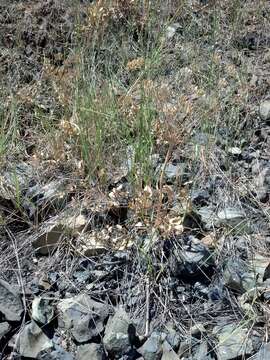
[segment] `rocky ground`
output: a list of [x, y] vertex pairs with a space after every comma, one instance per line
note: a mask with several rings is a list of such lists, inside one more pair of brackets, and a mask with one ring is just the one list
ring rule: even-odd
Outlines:
[[0, 164], [0, 359], [99, 360], [103, 359], [192, 360], [269, 359], [270, 243], [270, 35], [269, 31], [270, 7], [267, 1], [186, 1], [171, 1], [153, 4], [146, 1], [18, 1], [10, 2], [0, 1]]

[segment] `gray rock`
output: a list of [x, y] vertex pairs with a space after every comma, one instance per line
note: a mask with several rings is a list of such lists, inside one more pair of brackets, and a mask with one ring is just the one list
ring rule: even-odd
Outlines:
[[0, 280], [0, 313], [2, 313], [7, 321], [20, 321], [23, 310], [23, 306], [20, 297], [13, 287], [3, 280]]
[[266, 100], [262, 102], [261, 102], [259, 110], [260, 116], [262, 120], [266, 121], [270, 119], [270, 100]]
[[218, 340], [217, 345], [216, 351], [218, 360], [229, 360], [246, 356], [252, 354], [253, 348], [252, 340], [249, 335], [249, 329], [241, 327], [237, 324], [229, 324], [222, 326], [217, 326], [213, 329], [213, 333], [216, 334]]
[[81, 214], [72, 214], [68, 211], [64, 213], [51, 219], [44, 223], [37, 234], [31, 240], [33, 246], [36, 250], [36, 252], [42, 255], [48, 255], [58, 244], [62, 238], [66, 235], [78, 236], [83, 229], [87, 225], [87, 220], [85, 216]]
[[36, 321], [41, 324], [47, 324], [53, 320], [54, 314], [54, 309], [52, 303], [52, 299], [40, 297], [35, 297], [32, 303], [32, 318]]
[[190, 197], [193, 204], [197, 206], [198, 205], [204, 205], [209, 199], [210, 195], [208, 191], [204, 190], [193, 190], [191, 193]]
[[88, 295], [82, 294], [71, 298], [62, 300], [59, 302], [57, 307], [60, 314], [59, 321], [59, 326], [68, 330], [70, 330], [74, 338], [77, 342], [81, 343], [89, 341], [94, 337], [100, 334], [103, 330], [104, 326], [104, 322], [108, 315], [108, 306], [99, 302], [93, 301]]
[[235, 257], [229, 259], [226, 264], [223, 272], [223, 276], [224, 284], [228, 287], [243, 293], [249, 289], [254, 287], [256, 284], [256, 280], [253, 274], [249, 273], [249, 268], [247, 263], [240, 259]]
[[32, 321], [31, 323], [26, 325], [23, 330], [19, 334], [15, 341], [16, 349], [21, 356], [31, 358], [37, 358], [40, 352], [44, 351], [53, 347], [52, 341], [43, 333], [41, 329], [36, 323]]
[[231, 147], [228, 149], [228, 153], [230, 153], [232, 155], [240, 155], [242, 152], [240, 148], [236, 147]]
[[197, 145], [208, 145], [209, 143], [213, 142], [212, 135], [208, 134], [210, 133], [197, 132], [196, 133], [192, 138], [193, 143]]
[[20, 163], [10, 167], [5, 171], [0, 173], [0, 198], [8, 200], [15, 200], [22, 195], [22, 191], [26, 189], [31, 178], [33, 174], [33, 168], [25, 163]]
[[73, 277], [78, 283], [84, 283], [91, 279], [92, 278], [92, 274], [90, 270], [88, 269], [84, 269], [86, 270], [80, 270], [82, 271], [78, 270], [79, 271], [74, 272]]
[[201, 243], [197, 239], [193, 238], [190, 242], [174, 250], [174, 256], [171, 260], [171, 268], [175, 276], [186, 276], [203, 275], [214, 266], [214, 261], [213, 257], [205, 245]]
[[55, 218], [50, 220], [43, 224], [41, 228], [38, 233], [34, 235], [34, 236], [31, 240], [33, 246], [37, 253], [41, 255], [47, 255], [52, 251], [54, 250], [57, 245], [60, 241], [64, 234], [64, 226], [57, 221], [59, 221], [58, 217]]
[[5, 171], [0, 173], [0, 198], [17, 202], [20, 198], [20, 206], [32, 217], [38, 208], [42, 211], [49, 206], [54, 208], [61, 207], [66, 203], [67, 191], [65, 191], [63, 181], [54, 181], [50, 182], [45, 185], [36, 184], [31, 187], [31, 182], [33, 182], [35, 172], [33, 167], [25, 163], [19, 163], [14, 166], [8, 167]]
[[0, 323], [0, 341], [4, 338], [6, 334], [10, 331], [11, 327], [9, 324], [10, 323], [5, 322], [1, 322], [3, 323]]
[[265, 280], [262, 285], [263, 291], [263, 297], [265, 301], [269, 301], [270, 299], [270, 280], [269, 278]]
[[56, 247], [60, 241], [63, 237], [64, 231], [63, 227], [61, 226], [56, 225], [51, 228], [35, 240], [32, 243], [33, 246], [38, 254], [43, 255], [47, 255], [51, 253]]
[[103, 348], [102, 345], [93, 343], [92, 344], [88, 344], [82, 345], [78, 347], [77, 355], [76, 359], [79, 360], [90, 360], [88, 359], [95, 360], [105, 360], [106, 356]]
[[228, 260], [226, 264], [223, 272], [223, 276], [224, 284], [229, 287], [235, 290], [242, 292], [248, 291], [258, 286], [263, 284], [265, 272], [269, 265], [269, 258], [263, 256], [259, 254], [255, 254], [253, 258], [245, 262], [240, 259], [235, 257]]
[[170, 25], [166, 28], [166, 32], [165, 36], [167, 40], [168, 40], [172, 39], [175, 35], [177, 30], [180, 26], [180, 24], [178, 23], [174, 23]]
[[116, 355], [123, 355], [128, 349], [130, 345], [128, 333], [128, 329], [130, 324], [130, 319], [126, 312], [120, 307], [115, 313], [109, 320], [106, 327], [104, 336], [103, 341], [105, 349], [111, 354]]
[[231, 226], [236, 226], [243, 222], [246, 218], [246, 216], [243, 210], [233, 207], [224, 207], [226, 208], [220, 210], [216, 213], [214, 209], [211, 207], [202, 207], [197, 212], [200, 216], [201, 217], [201, 221], [203, 222], [206, 229], [210, 229], [214, 226], [226, 225]]
[[254, 178], [254, 185], [256, 189], [256, 194], [259, 201], [265, 202], [268, 200], [270, 191], [270, 167], [268, 166], [261, 167], [259, 166], [260, 167], [254, 169], [254, 167], [253, 166]]
[[185, 358], [187, 358], [188, 354], [190, 354], [193, 347], [197, 345], [198, 340], [193, 337], [190, 337], [190, 338], [180, 343], [180, 346], [178, 351], [178, 355], [180, 359]]
[[[208, 345], [206, 341], [202, 341], [197, 348], [193, 356], [194, 359], [199, 360], [204, 360], [208, 359]], [[209, 358], [210, 360], [210, 357]]]
[[90, 233], [86, 233], [81, 236], [80, 235], [81, 249], [81, 253], [86, 257], [96, 256], [104, 253], [108, 251], [108, 242], [104, 241], [104, 237], [100, 236], [100, 230], [96, 230], [98, 231], [93, 231]]
[[66, 203], [68, 193], [65, 188], [65, 184], [64, 184], [63, 180], [54, 180], [43, 185], [41, 184], [35, 184], [34, 186], [28, 187], [23, 198], [22, 206], [28, 213], [30, 217], [36, 213], [37, 211], [41, 212], [49, 208], [47, 207], [54, 208], [62, 208]]
[[214, 226], [215, 226], [218, 220], [217, 216], [214, 209], [212, 207], [208, 206], [203, 206], [205, 207], [201, 207], [197, 212], [200, 217], [202, 222], [207, 230], [209, 230]]
[[251, 271], [257, 279], [258, 283], [262, 284], [265, 279], [266, 281], [267, 277], [267, 273], [270, 265], [270, 261], [269, 257], [261, 255], [262, 254], [255, 254], [253, 258], [248, 261]]
[[143, 345], [142, 347], [138, 349], [138, 352], [142, 355], [145, 360], [157, 360], [161, 359], [163, 351], [162, 346], [162, 336], [158, 333], [154, 332]]
[[263, 186], [259, 188], [257, 188], [256, 193], [256, 197], [258, 200], [259, 201], [263, 203], [267, 202], [269, 198], [269, 192], [267, 187]]
[[197, 323], [191, 327], [190, 330], [190, 334], [196, 338], [200, 337], [203, 333], [206, 333], [206, 330], [203, 324], [201, 323]]
[[223, 209], [219, 211], [218, 210], [217, 216], [219, 223], [226, 224], [232, 226], [234, 226], [242, 222], [245, 217], [245, 214], [243, 210], [233, 207], [227, 207]]
[[184, 164], [177, 164], [175, 165], [171, 163], [167, 164], [164, 170], [164, 172], [165, 176], [168, 181], [172, 181], [178, 178], [180, 178], [184, 176], [185, 174], [186, 165]]
[[181, 339], [179, 334], [174, 329], [170, 329], [168, 335], [166, 336], [166, 340], [173, 349], [173, 350], [177, 351], [179, 347]]
[[270, 358], [270, 343], [265, 343], [267, 344], [263, 344], [260, 349], [251, 359], [254, 360], [269, 360]]
[[53, 351], [44, 353], [38, 356], [38, 360], [75, 360], [74, 356], [70, 353], [66, 351], [61, 347], [57, 345], [54, 345], [55, 349]]
[[161, 360], [178, 360], [179, 358], [178, 356], [169, 343], [165, 340], [162, 347], [163, 349], [162, 356]]

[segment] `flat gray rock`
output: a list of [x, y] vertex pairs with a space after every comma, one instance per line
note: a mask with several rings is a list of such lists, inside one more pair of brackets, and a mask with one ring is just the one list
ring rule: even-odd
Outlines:
[[7, 168], [6, 171], [0, 173], [0, 198], [8, 200], [15, 200], [18, 195], [18, 191], [21, 195], [22, 190], [27, 188], [29, 180], [30, 180], [33, 174], [33, 168], [27, 164], [22, 162], [14, 166], [12, 165]]
[[231, 257], [227, 262], [224, 268], [223, 275], [223, 280], [225, 285], [230, 288], [238, 291], [242, 293], [263, 285], [263, 281], [265, 276], [266, 270], [269, 266], [269, 258], [263, 256], [259, 254], [255, 254], [252, 258], [245, 261], [237, 257]]
[[90, 360], [88, 359], [95, 360], [105, 360], [106, 356], [103, 348], [102, 345], [93, 343], [91, 344], [87, 344], [79, 346], [78, 349], [76, 359], [79, 360]]
[[179, 358], [178, 356], [169, 343], [165, 340], [163, 344], [163, 352], [161, 360], [178, 360]]
[[55, 218], [50, 220], [44, 223], [43, 224], [39, 232], [35, 235], [33, 239], [31, 239], [32, 244], [37, 253], [41, 254], [42, 255], [47, 255], [55, 249], [55, 248], [63, 237], [65, 233], [65, 229], [64, 227], [59, 221], [58, 217]]
[[2, 338], [4, 338], [5, 335], [10, 331], [11, 327], [9, 324], [10, 323], [5, 322], [1, 322], [3, 323], [0, 323], [0, 340], [1, 342]]
[[243, 293], [248, 290], [254, 288], [256, 284], [256, 278], [250, 270], [248, 264], [241, 259], [237, 257], [233, 257], [228, 260], [226, 264], [223, 272], [223, 276], [224, 284], [228, 287], [237, 291]]
[[198, 214], [200, 215], [202, 221], [207, 229], [211, 229], [214, 226], [226, 225], [231, 226], [236, 226], [243, 222], [246, 218], [244, 211], [235, 207], [224, 207], [226, 208], [220, 210], [216, 213], [214, 209], [210, 207], [204, 206], [206, 207], [203, 207], [198, 210]]
[[270, 100], [266, 100], [262, 102], [261, 102], [259, 110], [260, 115], [261, 119], [265, 121], [270, 119]]
[[53, 320], [54, 316], [54, 309], [52, 305], [52, 300], [48, 298], [38, 297], [34, 298], [34, 299], [32, 303], [32, 318], [36, 321], [41, 324], [47, 324], [51, 322]]
[[242, 221], [245, 217], [245, 214], [243, 210], [233, 207], [227, 207], [223, 209], [219, 211], [218, 210], [217, 217], [219, 221], [219, 222], [227, 224], [232, 226], [237, 224]]
[[104, 328], [104, 322], [108, 315], [108, 306], [99, 302], [92, 300], [88, 295], [84, 294], [80, 294], [80, 295], [70, 298], [62, 300], [59, 302], [57, 307], [60, 314], [59, 319], [59, 323], [60, 327], [64, 328], [70, 331], [74, 338], [77, 342], [81, 343], [89, 341], [94, 337], [100, 335]]
[[186, 168], [185, 164], [177, 164], [175, 165], [171, 163], [167, 164], [164, 170], [164, 173], [167, 179], [167, 180], [171, 181], [178, 178], [182, 177], [185, 173], [185, 168]]
[[180, 26], [180, 24], [178, 23], [174, 23], [170, 25], [166, 28], [165, 34], [166, 40], [171, 40], [174, 36], [177, 30]]
[[138, 349], [138, 352], [142, 355], [145, 360], [160, 360], [162, 356], [163, 351], [162, 346], [162, 338], [160, 334], [154, 332], [143, 345], [142, 347]]
[[270, 358], [270, 343], [265, 343], [267, 344], [263, 344], [260, 349], [252, 358], [252, 360], [269, 360]]
[[31, 240], [32, 244], [38, 254], [47, 255], [57, 247], [61, 240], [65, 236], [70, 235], [74, 236], [78, 236], [87, 224], [87, 220], [85, 216], [81, 214], [77, 214], [67, 211], [59, 215], [43, 223], [43, 224], [39, 231]]
[[205, 207], [201, 207], [197, 212], [200, 217], [202, 222], [204, 225], [206, 229], [211, 229], [217, 223], [218, 219], [214, 209], [212, 207], [208, 206], [203, 206]]
[[0, 313], [2, 313], [7, 321], [20, 321], [23, 310], [23, 307], [21, 299], [19, 295], [15, 290], [13, 287], [3, 280], [0, 280]]
[[105, 348], [108, 352], [114, 355], [123, 355], [128, 349], [130, 344], [129, 343], [128, 329], [130, 322], [128, 315], [121, 307], [115, 313], [109, 320], [106, 327], [104, 336], [103, 341]]
[[252, 340], [249, 336], [249, 329], [241, 327], [239, 324], [228, 324], [223, 326], [217, 326], [213, 329], [213, 333], [217, 335], [218, 341], [216, 351], [218, 360], [231, 360], [239, 357], [244, 357], [253, 353], [253, 347]]
[[214, 266], [214, 261], [213, 257], [206, 246], [199, 241], [199, 240], [195, 238], [188, 244], [184, 244], [180, 249], [175, 249], [174, 254], [171, 260], [170, 265], [172, 273], [176, 276], [182, 278], [182, 277], [200, 275], [198, 274], [204, 275], [206, 271], [211, 270], [212, 266]]
[[19, 354], [24, 357], [31, 358], [37, 358], [40, 353], [44, 351], [53, 347], [52, 341], [46, 336], [38, 325], [33, 321], [31, 323], [26, 325], [22, 331], [18, 334], [16, 340], [15, 339], [16, 348]]
[[181, 340], [181, 338], [177, 331], [171, 326], [169, 325], [172, 328], [170, 328], [167, 336], [166, 337], [166, 342], [175, 350], [177, 350], [179, 347]]
[[61, 347], [57, 345], [54, 345], [55, 349], [53, 351], [49, 352], [43, 353], [39, 356], [38, 355], [38, 360], [75, 360], [74, 356], [70, 353], [66, 351]]
[[199, 360], [205, 360], [210, 359], [210, 355], [208, 358], [208, 345], [206, 341], [204, 341], [200, 343], [200, 344], [197, 348], [193, 356], [194, 359]]

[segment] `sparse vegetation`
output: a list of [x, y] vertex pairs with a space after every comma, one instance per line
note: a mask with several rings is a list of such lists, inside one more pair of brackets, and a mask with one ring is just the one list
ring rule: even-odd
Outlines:
[[[33, 297], [45, 297], [56, 291], [58, 300], [83, 293], [110, 306], [124, 305], [141, 335], [140, 346], [151, 339], [152, 330], [168, 332], [171, 325], [182, 341], [172, 349], [179, 358], [198, 359], [199, 345], [205, 344], [205, 355], [212, 359], [247, 358], [258, 351], [261, 343], [267, 342], [267, 328], [269, 320], [269, 201], [270, 195], [269, 118], [266, 107], [261, 117], [259, 104], [269, 98], [270, 46], [270, 6], [268, 1], [217, 0], [109, 0], [79, 1], [49, 0], [43, 1], [0, 2], [0, 250], [1, 279], [20, 285], [24, 308], [19, 310], [25, 315], [15, 324], [25, 329], [33, 314]], [[91, 343], [93, 339], [80, 341], [68, 331], [61, 332], [53, 321], [47, 324], [65, 345], [65, 350], [74, 354], [79, 343]], [[11, 346], [11, 337], [19, 332], [12, 326], [0, 339], [0, 348], [5, 359], [12, 359], [12, 350], [29, 359], [29, 353]], [[119, 359], [123, 354], [111, 349], [105, 340], [106, 359]], [[109, 311], [102, 321], [106, 320], [94, 338], [98, 343], [103, 339]], [[0, 325], [5, 321], [13, 323], [1, 310], [1, 290], [6, 287], [0, 283]], [[205, 329], [195, 332], [196, 325]]]

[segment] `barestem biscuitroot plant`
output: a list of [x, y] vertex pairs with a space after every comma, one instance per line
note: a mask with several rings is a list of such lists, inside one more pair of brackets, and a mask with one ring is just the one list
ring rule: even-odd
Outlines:
[[124, 154], [128, 146], [132, 148], [131, 170], [130, 175], [137, 185], [149, 182], [151, 177], [151, 157], [153, 146], [153, 133], [152, 129], [155, 113], [149, 98], [142, 93], [139, 107], [132, 121], [125, 119], [121, 113], [116, 97], [112, 88], [109, 84], [106, 88], [97, 93], [95, 89], [88, 90], [78, 97], [77, 115], [79, 129], [78, 144], [87, 172], [90, 177], [99, 177], [101, 173], [106, 174], [110, 165], [121, 166], [121, 160], [124, 164], [125, 159], [121, 159], [120, 154]]
[[[130, 59], [128, 53], [124, 47], [120, 47], [121, 43], [132, 37], [135, 30], [133, 23], [136, 19], [131, 17], [127, 22], [127, 29], [131, 33], [123, 34], [118, 34], [118, 39], [111, 33], [111, 40], [116, 49], [118, 49], [117, 60], [108, 53], [100, 66], [96, 62], [96, 58], [102, 48], [111, 48], [112, 44], [98, 38], [99, 33], [104, 26], [110, 26], [108, 22], [104, 25], [101, 18], [97, 19], [96, 27], [92, 31], [91, 44], [83, 42], [78, 49], [81, 53], [76, 90], [74, 110], [75, 117], [78, 121], [79, 132], [77, 145], [87, 174], [91, 179], [108, 180], [112, 166], [119, 167], [125, 162], [129, 162], [131, 166], [129, 176], [132, 183], [140, 188], [153, 181], [153, 173], [151, 163], [151, 157], [154, 145], [154, 122], [157, 116], [151, 95], [144, 89], [143, 82], [154, 77], [161, 61], [161, 33], [155, 34], [155, 47], [149, 39], [145, 45], [145, 34], [141, 33], [137, 43], [138, 48], [136, 52], [143, 55], [141, 66], [130, 73], [131, 84], [127, 87], [117, 75], [127, 71], [126, 65]], [[124, 99], [133, 96], [134, 88], [139, 89], [139, 101], [134, 102], [135, 110], [128, 119], [125, 113], [127, 109], [123, 109], [123, 101], [120, 105], [118, 92], [121, 92]], [[151, 32], [149, 28], [154, 26], [157, 19], [152, 18], [152, 12], [150, 6], [145, 6], [144, 10], [147, 14], [147, 31]], [[132, 159], [126, 159], [128, 147], [132, 152]], [[91, 11], [96, 11], [94, 6]]]

